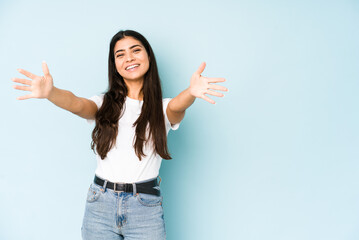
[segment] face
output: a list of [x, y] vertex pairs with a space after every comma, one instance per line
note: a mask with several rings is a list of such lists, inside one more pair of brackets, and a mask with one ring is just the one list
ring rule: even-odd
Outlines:
[[[115, 45], [114, 50], [115, 62], [116, 68], [119, 74], [123, 77], [125, 81], [143, 81], [145, 73], [149, 70], [149, 58], [145, 48], [141, 42], [132, 37], [125, 37], [118, 41]], [[127, 68], [133, 65], [137, 65], [133, 68]]]

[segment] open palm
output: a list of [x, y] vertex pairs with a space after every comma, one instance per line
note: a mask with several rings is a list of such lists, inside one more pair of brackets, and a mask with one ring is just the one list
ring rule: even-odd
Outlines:
[[192, 76], [191, 78], [189, 90], [191, 95], [197, 98], [201, 98], [215, 105], [215, 101], [203, 94], [208, 94], [219, 97], [223, 97], [224, 95], [225, 94], [219, 93], [208, 89], [210, 89], [224, 91], [228, 91], [228, 89], [222, 86], [221, 86], [209, 83], [223, 82], [227, 80], [223, 78], [208, 78], [201, 75], [207, 63], [203, 62], [198, 69]]
[[23, 100], [31, 98], [48, 98], [53, 88], [53, 79], [49, 72], [48, 66], [44, 61], [42, 64], [42, 68], [44, 75], [45, 76], [38, 76], [27, 71], [22, 69], [18, 69], [19, 72], [32, 80], [17, 78], [12, 78], [12, 81], [23, 84], [26, 86], [14, 85], [13, 84], [13, 88], [20, 90], [26, 91], [30, 91], [32, 93], [22, 96], [16, 98], [19, 100]]

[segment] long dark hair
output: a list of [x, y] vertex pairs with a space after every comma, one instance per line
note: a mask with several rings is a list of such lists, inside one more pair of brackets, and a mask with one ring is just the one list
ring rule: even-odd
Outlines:
[[[134, 143], [135, 153], [141, 162], [142, 156], [146, 156], [143, 151], [143, 145], [148, 143], [152, 137], [154, 150], [164, 159], [172, 159], [168, 151], [167, 140], [162, 100], [162, 90], [155, 57], [149, 42], [138, 32], [130, 30], [120, 31], [114, 35], [110, 43], [108, 63], [109, 84], [107, 92], [105, 93], [102, 105], [98, 110], [95, 116], [96, 121], [96, 125], [92, 133], [91, 149], [94, 151], [95, 146], [97, 152], [103, 161], [107, 154], [116, 143], [116, 139], [118, 132], [118, 120], [122, 117], [125, 104], [125, 100], [128, 90], [122, 76], [117, 72], [115, 64], [114, 47], [117, 42], [127, 36], [132, 37], [141, 42], [145, 48], [149, 57], [149, 68], [144, 77], [144, 81], [141, 90], [143, 94], [143, 103], [141, 113], [138, 119], [134, 122], [133, 127], [136, 126]], [[146, 129], [149, 128], [149, 134], [147, 139], [146, 135]]]

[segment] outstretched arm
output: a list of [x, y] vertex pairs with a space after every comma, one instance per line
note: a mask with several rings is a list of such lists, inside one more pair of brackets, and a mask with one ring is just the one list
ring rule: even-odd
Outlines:
[[208, 78], [201, 75], [206, 65], [204, 61], [195, 73], [191, 76], [190, 87], [181, 92], [178, 96], [174, 97], [169, 103], [166, 111], [169, 121], [173, 124], [179, 123], [183, 119], [185, 114], [185, 110], [192, 105], [196, 98], [201, 98], [213, 104], [216, 104], [213, 100], [203, 94], [208, 94], [219, 97], [225, 96], [221, 93], [219, 93], [208, 89], [224, 91], [228, 91], [228, 89], [222, 86], [211, 84], [210, 83], [222, 82], [227, 81], [223, 78]]
[[55, 87], [53, 83], [53, 79], [49, 71], [48, 65], [44, 62], [42, 64], [43, 76], [38, 76], [34, 74], [23, 69], [17, 69], [20, 73], [31, 79], [13, 78], [12, 79], [13, 82], [24, 84], [24, 86], [19, 85], [15, 85], [12, 87], [18, 90], [29, 91], [30, 93], [23, 96], [17, 97], [18, 100], [24, 100], [34, 98], [47, 99], [57, 106], [73, 113], [83, 118], [89, 119], [93, 119], [97, 111], [97, 107], [94, 102], [85, 98], [77, 97], [71, 92], [67, 90], [60, 89]]

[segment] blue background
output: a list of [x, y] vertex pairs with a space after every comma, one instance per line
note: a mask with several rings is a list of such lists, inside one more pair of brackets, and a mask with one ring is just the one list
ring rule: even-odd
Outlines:
[[56, 87], [68, 90], [81, 97], [89, 97], [104, 91], [107, 86], [107, 58], [110, 39], [119, 30], [132, 29], [140, 32], [148, 39], [156, 55], [165, 97], [174, 97], [189, 86], [190, 78], [204, 60], [208, 64], [202, 75], [209, 77], [224, 77], [228, 81], [219, 84], [229, 89], [224, 98], [208, 96], [216, 101], [216, 106], [198, 98], [188, 110], [179, 130], [169, 132], [169, 148], [174, 160], [162, 161], [161, 174], [167, 235], [170, 240], [182, 239], [307, 240], [339, 240], [359, 239], [359, 127], [358, 98], [359, 82], [359, 1], [353, 1], [150, 1], [0, 1], [1, 120], [1, 156], [0, 239], [79, 239], [87, 191], [96, 167], [95, 156], [90, 148], [92, 125], [87, 124], [86, 120], [57, 107], [46, 99], [15, 100], [28, 92], [13, 89], [11, 78], [23, 76], [15, 70], [20, 67], [41, 76], [41, 60], [48, 63]]

